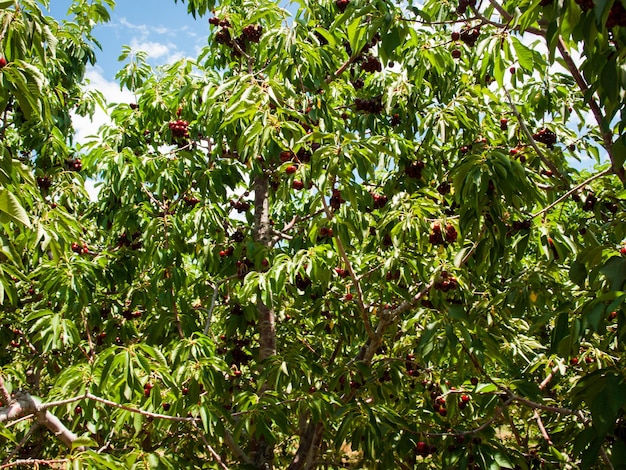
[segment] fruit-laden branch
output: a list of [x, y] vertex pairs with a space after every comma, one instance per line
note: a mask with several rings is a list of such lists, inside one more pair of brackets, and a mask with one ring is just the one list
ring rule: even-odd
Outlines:
[[504, 93], [505, 93], [511, 109], [518, 121], [524, 133], [527, 137], [531, 145], [544, 164], [552, 171], [554, 175], [567, 184], [568, 182], [553, 162], [548, 159], [538, 146], [533, 135], [527, 127], [525, 122], [513, 100], [511, 95], [507, 89], [503, 87]]
[[433, 433], [419, 433], [426, 436], [431, 437], [452, 437], [473, 435], [479, 433], [484, 430], [491, 426], [494, 422], [498, 420], [505, 409], [513, 403], [513, 398], [509, 398], [500, 406], [495, 408], [493, 416], [483, 423], [476, 428], [464, 431], [455, 432]]
[[579, 190], [596, 179], [607, 175], [614, 172], [612, 168], [607, 168], [607, 169], [590, 177], [581, 183], [577, 185], [569, 190], [555, 201], [548, 206], [544, 208], [536, 213], [531, 215], [531, 218], [535, 218], [546, 213], [571, 195]]
[[559, 35], [557, 46], [562, 57], [566, 65], [576, 82], [583, 96], [590, 108], [598, 125], [601, 135], [603, 141], [603, 145], [608, 154], [612, 164], [612, 169], [622, 183], [626, 185], [626, 172], [623, 166], [617, 163], [613, 150], [613, 135], [609, 128], [598, 102], [594, 99], [593, 94], [588, 93], [588, 85], [578, 69], [567, 49], [567, 47], [562, 37]]
[[[587, 103], [593, 114], [599, 129], [603, 142], [603, 146], [607, 152], [612, 164], [612, 170], [618, 177], [622, 183], [626, 185], [626, 171], [623, 166], [618, 164], [613, 151], [613, 134], [607, 127], [604, 116], [600, 107], [593, 94], [588, 93], [589, 89], [588, 85], [568, 51], [565, 42], [561, 36], [558, 37], [557, 47], [569, 71], [576, 82], [581, 92], [584, 99]], [[514, 18], [495, 0], [489, 0], [489, 2], [500, 14], [505, 21], [509, 22]], [[545, 38], [545, 31], [534, 28], [528, 28], [523, 31], [539, 35]], [[508, 25], [495, 23], [484, 17], [481, 20], [498, 27], [508, 28]], [[536, 151], [536, 145], [533, 138], [530, 141]], [[558, 175], [554, 168], [549, 166], [552, 171]], [[514, 107], [513, 111], [520, 119]], [[549, 161], [542, 159], [548, 165]]]
[[[339, 234], [336, 234], [334, 238], [340, 255], [353, 282], [357, 293], [357, 305], [369, 339], [372, 341], [376, 339], [376, 333], [375, 333], [368, 315], [368, 310], [365, 306], [363, 298], [363, 292], [361, 287], [360, 280], [357, 276], [354, 270], [351, 262], [348, 257]], [[334, 218], [334, 214], [323, 196], [321, 199], [323, 205], [324, 211], [328, 220], [332, 220]]]
[[16, 394], [14, 400], [6, 407], [0, 410], [0, 423], [12, 421], [26, 415], [31, 414], [35, 415], [37, 422], [45, 427], [49, 430], [65, 445], [71, 449], [73, 442], [79, 437], [71, 431], [55, 416], [44, 408], [42, 408], [36, 399], [27, 393], [20, 392]]

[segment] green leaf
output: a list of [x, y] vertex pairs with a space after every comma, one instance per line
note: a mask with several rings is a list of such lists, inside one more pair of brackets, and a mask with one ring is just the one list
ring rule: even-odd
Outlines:
[[12, 193], [5, 189], [0, 189], [0, 209], [7, 217], [13, 221], [24, 225], [27, 227], [31, 228], [31, 223], [26, 212], [17, 199]]
[[619, 291], [624, 290], [624, 284], [626, 281], [626, 258], [614, 256], [607, 260], [603, 267], [600, 269], [600, 273], [605, 275], [610, 284], [610, 289], [613, 291]]
[[522, 68], [531, 71], [534, 69], [534, 65], [533, 54], [532, 50], [523, 44], [518, 38], [514, 36], [510, 36], [510, 39], [516, 54], [518, 62]]
[[81, 437], [79, 437], [73, 441], [72, 442], [72, 450], [74, 450], [78, 448], [79, 447], [96, 447], [98, 446], [97, 442], [90, 438], [85, 436]]

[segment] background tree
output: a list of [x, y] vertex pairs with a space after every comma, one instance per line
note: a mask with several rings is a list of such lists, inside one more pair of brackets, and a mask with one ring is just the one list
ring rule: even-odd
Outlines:
[[[124, 50], [118, 81], [136, 95], [136, 102], [111, 105], [111, 120], [88, 145], [72, 145], [70, 109], [88, 111], [97, 97], [82, 95], [79, 85], [86, 63], [92, 59], [90, 25], [107, 18], [106, 3], [74, 2], [75, 22], [60, 24], [43, 16], [34, 2], [2, 2], [3, 93], [2, 266], [2, 428], [4, 464], [60, 462], [76, 468], [623, 468], [626, 457], [624, 347], [626, 260], [624, 200], [623, 54], [625, 11], [621, 1], [431, 2], [399, 5], [381, 0], [301, 1], [285, 10], [273, 2], [226, 1], [221, 3], [189, 0], [189, 13], [208, 17], [211, 32], [199, 57], [152, 69], [142, 54]], [[100, 183], [99, 201], [90, 203], [81, 188], [86, 176]], [[598, 164], [580, 171], [574, 160], [591, 156]]]

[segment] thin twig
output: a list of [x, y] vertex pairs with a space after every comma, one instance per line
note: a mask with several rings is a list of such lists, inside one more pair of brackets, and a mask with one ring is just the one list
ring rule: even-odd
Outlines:
[[97, 396], [90, 393], [85, 393], [84, 398], [88, 399], [111, 406], [116, 408], [154, 418], [180, 422], [187, 422], [192, 423], [199, 420], [199, 418], [189, 417], [183, 417], [173, 416], [156, 413], [149, 412], [141, 409], [120, 404]]
[[548, 444], [552, 446], [553, 444], [552, 440], [551, 440], [549, 435], [543, 423], [540, 415], [538, 409], [534, 409], [534, 417], [537, 422], [538, 427], [544, 439]]
[[195, 422], [191, 424], [198, 432], [199, 435], [205, 446], [213, 457], [219, 466], [224, 470], [230, 470], [224, 463], [220, 457], [214, 449], [210, 444], [197, 424]]
[[[361, 288], [360, 282], [352, 266], [352, 264], [346, 252], [339, 234], [336, 234], [334, 237], [339, 253], [354, 284], [357, 295], [357, 304], [368, 336], [371, 341], [376, 340], [376, 335], [373, 329], [363, 298], [363, 292]], [[328, 205], [324, 197], [321, 197], [321, 201], [328, 220], [332, 220], [334, 217], [334, 213]]]
[[559, 371], [560, 367], [557, 365], [558, 366], [554, 366], [550, 373], [547, 376], [541, 383], [539, 386], [539, 389], [542, 390], [546, 388], [549, 383], [552, 379], [555, 373]]
[[213, 293], [209, 307], [207, 311], [207, 318], [204, 330], [204, 335], [207, 335], [211, 325], [212, 319], [212, 314], [215, 307], [216, 302], [218, 293], [219, 291], [219, 285], [217, 282], [214, 286], [214, 290]]
[[535, 214], [531, 215], [531, 218], [535, 218], [546, 213], [561, 202], [580, 189], [596, 179], [600, 178], [609, 174], [613, 173], [613, 168], [607, 168], [601, 172], [591, 176], [586, 180], [569, 190], [562, 196], [552, 203]]
[[29, 440], [35, 431], [40, 427], [39, 423], [33, 423], [33, 424], [15, 448], [11, 452], [2, 463], [2, 466], [6, 465], [24, 446]]

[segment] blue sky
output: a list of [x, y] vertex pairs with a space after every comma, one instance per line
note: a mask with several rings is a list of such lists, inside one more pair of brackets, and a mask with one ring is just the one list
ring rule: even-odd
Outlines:
[[[187, 13], [186, 5], [180, 2], [175, 5], [174, 0], [118, 0], [109, 23], [95, 27], [94, 36], [101, 42], [102, 50], [98, 51], [98, 59], [97, 68], [105, 79], [112, 80], [121, 65], [117, 60], [124, 44], [148, 52], [150, 64], [155, 65], [167, 63], [184, 56], [195, 57], [200, 49], [206, 44], [209, 26], [206, 18], [195, 19]], [[51, 0], [50, 15], [58, 19], [64, 18], [71, 2], [70, 0]]]
[[[137, 101], [127, 90], [121, 90], [114, 77], [117, 72], [122, 66], [118, 59], [124, 45], [129, 45], [135, 50], [142, 50], [148, 53], [148, 62], [152, 65], [167, 64], [186, 56], [195, 58], [206, 44], [210, 29], [207, 17], [195, 19], [188, 13], [186, 4], [172, 0], [117, 0], [116, 5], [111, 14], [111, 21], [95, 28], [94, 34], [103, 48], [97, 51], [97, 64], [86, 75], [90, 87], [100, 90], [110, 103]], [[83, 141], [85, 137], [95, 133], [99, 126], [108, 120], [104, 111], [97, 113], [92, 120], [76, 117], [74, 121], [77, 141]], [[58, 19], [64, 18], [72, 0], [50, 0], [50, 15]], [[577, 167], [590, 165], [590, 160], [579, 162], [571, 162]]]
[[[136, 50], [142, 50], [148, 53], [148, 62], [153, 66], [171, 63], [185, 56], [195, 58], [206, 43], [210, 28], [207, 17], [195, 20], [187, 11], [187, 5], [173, 0], [117, 0], [109, 22], [94, 28], [93, 36], [101, 43], [101, 50], [96, 50], [97, 62], [95, 66], [88, 69], [86, 76], [88, 88], [96, 89], [103, 93], [109, 103], [133, 102], [137, 99], [127, 90], [121, 90], [115, 79], [116, 72], [124, 65], [117, 60], [125, 44]], [[92, 119], [77, 116], [73, 118], [76, 142], [84, 142], [88, 136], [95, 134], [100, 126], [108, 121], [106, 113], [102, 110], [98, 110]], [[72, 0], [50, 0], [49, 14], [58, 20], [65, 19]]]

